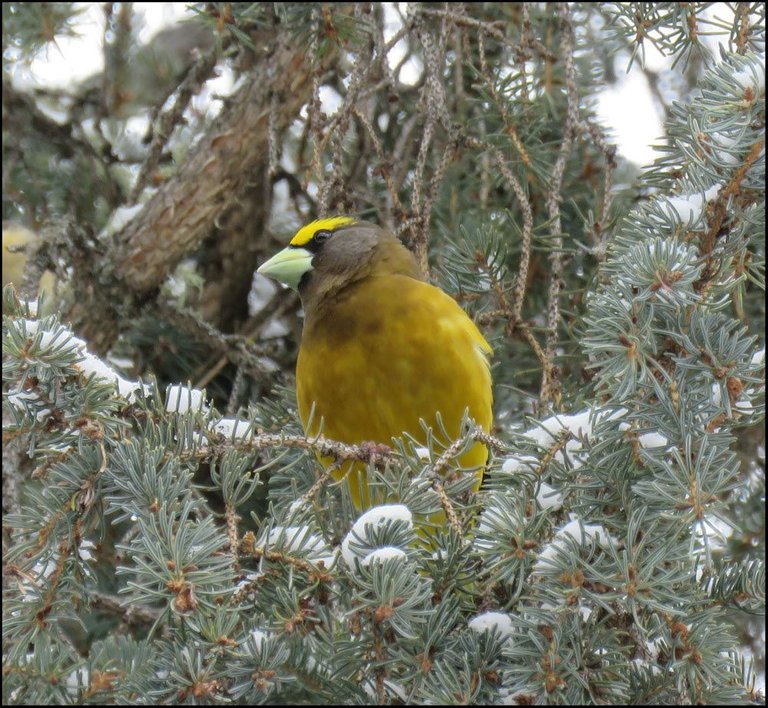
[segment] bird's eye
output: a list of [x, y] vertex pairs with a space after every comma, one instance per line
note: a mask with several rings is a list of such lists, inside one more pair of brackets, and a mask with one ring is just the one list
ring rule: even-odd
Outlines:
[[333, 232], [326, 230], [321, 230], [316, 232], [313, 238], [316, 244], [321, 244], [328, 240], [331, 236]]

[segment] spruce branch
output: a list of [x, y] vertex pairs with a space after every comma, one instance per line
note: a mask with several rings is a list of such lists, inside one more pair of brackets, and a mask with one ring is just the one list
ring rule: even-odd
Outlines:
[[[277, 128], [283, 131], [306, 100], [311, 89], [311, 73], [306, 66], [303, 51], [282, 50], [273, 55], [274, 69], [266, 83], [260, 75], [251, 75], [221, 116], [179, 166], [175, 174], [150, 197], [139, 213], [112, 237], [114, 249], [114, 270], [110, 276], [116, 296], [107, 296], [101, 287], [86, 289], [83, 299], [74, 306], [71, 315], [76, 325], [97, 351], [106, 351], [118, 334], [120, 319], [103, 313], [109, 301], [122, 302], [128, 288], [129, 300], [137, 303], [154, 291], [180, 259], [200, 244], [210, 228], [238, 198], [249, 176], [258, 171], [267, 151], [267, 122], [273, 89], [269, 86], [286, 73], [292, 76], [290, 91], [283, 96]], [[108, 264], [100, 263], [94, 270], [107, 268]], [[334, 61], [331, 54], [325, 61]]]

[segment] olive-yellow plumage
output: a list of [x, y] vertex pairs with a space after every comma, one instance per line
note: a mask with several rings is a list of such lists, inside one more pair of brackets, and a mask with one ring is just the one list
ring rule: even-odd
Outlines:
[[[354, 444], [371, 442], [391, 444], [392, 439], [407, 433], [424, 445], [426, 438], [420, 419], [430, 427], [437, 441], [446, 445], [459, 436], [465, 413], [486, 431], [490, 429], [492, 400], [489, 364], [490, 347], [472, 321], [451, 297], [422, 279], [413, 256], [392, 234], [377, 226], [345, 217], [319, 220], [300, 229], [288, 247], [258, 269], [299, 289], [306, 314], [297, 365], [296, 379], [299, 414], [308, 436], [321, 432], [328, 438]], [[337, 479], [348, 473], [352, 498], [358, 509], [370, 506], [363, 463], [350, 463], [336, 473]], [[477, 489], [488, 454], [485, 446], [476, 442], [457, 459], [463, 467], [477, 467]], [[444, 439], [437, 419], [438, 413], [449, 439]]]

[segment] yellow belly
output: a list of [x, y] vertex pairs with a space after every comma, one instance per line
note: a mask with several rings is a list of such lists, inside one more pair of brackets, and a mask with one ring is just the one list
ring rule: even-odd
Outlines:
[[[466, 313], [445, 293], [431, 285], [402, 275], [384, 275], [370, 278], [344, 292], [337, 302], [306, 323], [297, 365], [297, 395], [300, 418], [308, 435], [315, 435], [321, 430], [326, 437], [352, 444], [372, 441], [390, 445], [393, 438], [409, 434], [423, 445], [427, 443], [420, 419], [432, 428], [436, 441], [446, 446], [459, 436], [465, 410], [486, 432], [490, 429], [492, 414], [491, 380], [488, 359], [491, 349]], [[364, 465], [357, 463], [337, 471], [337, 479], [349, 472], [350, 493], [357, 508], [364, 509], [372, 504], [367, 491]], [[476, 489], [480, 484], [488, 453], [484, 445], [476, 443], [456, 460], [464, 467], [478, 467]], [[449, 438], [441, 434], [437, 419], [438, 411]], [[308, 417], [315, 406], [311, 424]]]

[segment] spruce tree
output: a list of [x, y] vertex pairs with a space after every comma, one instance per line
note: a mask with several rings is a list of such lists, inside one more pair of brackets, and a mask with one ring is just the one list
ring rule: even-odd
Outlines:
[[[3, 703], [93, 703], [431, 703], [762, 703], [758, 677], [764, 674], [765, 20], [762, 3], [511, 4], [217, 3], [188, 5], [185, 19], [146, 40], [131, 2], [104, 6], [103, 70], [64, 91], [29, 87], [17, 74], [79, 26], [81, 6], [69, 3], [7, 3], [3, 5], [4, 236], [24, 232], [24, 267], [3, 290]], [[380, 447], [305, 437], [297, 416], [293, 374], [302, 321], [299, 298], [252, 273], [307, 220], [341, 212], [379, 222], [411, 248], [426, 275], [465, 307], [493, 346], [495, 426], [488, 435], [468, 421], [456, 449], [481, 439], [493, 452], [482, 489], [474, 494], [472, 473], [446, 467], [446, 448], [401, 439]], [[644, 73], [667, 116], [653, 165], [637, 167], [622, 158], [593, 108], [598, 94], [624, 70]], [[392, 502], [360, 513], [316, 455], [367, 462], [370, 479]], [[675, 61], [662, 76], [647, 69], [644, 52], [650, 45]], [[413, 517], [443, 510], [448, 522], [424, 537]]]

